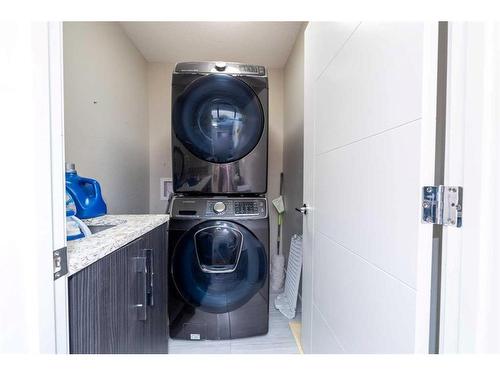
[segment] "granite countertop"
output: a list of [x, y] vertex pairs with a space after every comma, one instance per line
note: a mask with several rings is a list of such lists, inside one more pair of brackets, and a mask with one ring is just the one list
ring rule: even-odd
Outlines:
[[73, 274], [129, 243], [155, 228], [168, 221], [169, 215], [153, 214], [146, 214], [144, 215], [106, 215], [95, 218], [82, 220], [89, 226], [116, 225], [116, 226], [91, 235], [91, 236], [67, 242], [68, 266], [68, 276]]

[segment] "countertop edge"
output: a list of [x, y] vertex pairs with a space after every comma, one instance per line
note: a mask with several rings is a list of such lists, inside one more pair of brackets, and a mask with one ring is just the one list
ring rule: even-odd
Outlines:
[[[119, 224], [114, 228], [109, 229], [110, 232], [106, 233], [102, 232], [92, 235], [96, 237], [85, 238], [68, 244], [68, 272], [66, 276], [70, 277], [108, 255], [122, 248], [145, 234], [166, 223], [170, 220], [168, 215], [107, 215], [111, 222], [123, 221], [123, 224]], [[106, 217], [98, 219], [101, 225], [106, 225]], [[141, 220], [148, 221], [141, 224]], [[91, 218], [89, 221], [97, 221]]]

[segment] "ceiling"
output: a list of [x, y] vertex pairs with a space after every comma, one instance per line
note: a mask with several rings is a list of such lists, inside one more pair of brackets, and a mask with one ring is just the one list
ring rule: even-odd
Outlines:
[[229, 61], [263, 65], [272, 68], [280, 68], [284, 66], [303, 22], [121, 22], [123, 29], [148, 62], [167, 62], [172, 63], [184, 61]]

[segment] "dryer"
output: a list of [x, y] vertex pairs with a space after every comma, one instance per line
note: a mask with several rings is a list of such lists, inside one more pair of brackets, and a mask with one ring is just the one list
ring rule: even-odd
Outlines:
[[268, 127], [268, 81], [266, 69], [262, 66], [236, 63], [212, 62], [185, 62], [176, 64], [172, 79], [172, 120], [173, 188], [175, 193], [192, 194], [219, 194], [223, 195], [240, 194], [265, 194], [267, 189]]
[[169, 312], [170, 336], [175, 339], [198, 340], [220, 340], [263, 335], [268, 332], [269, 306], [269, 225], [266, 198], [256, 197], [235, 198], [205, 197], [183, 197], [175, 196], [171, 203], [169, 227]]

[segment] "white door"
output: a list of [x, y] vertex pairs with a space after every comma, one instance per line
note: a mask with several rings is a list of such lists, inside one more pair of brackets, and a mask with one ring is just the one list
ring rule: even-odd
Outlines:
[[309, 23], [305, 33], [305, 86], [304, 191], [305, 203], [309, 206], [304, 221], [303, 342], [305, 351], [311, 353], [428, 353], [429, 336], [432, 238], [432, 226], [420, 222], [421, 186], [433, 184], [434, 173], [438, 24], [401, 23]]

